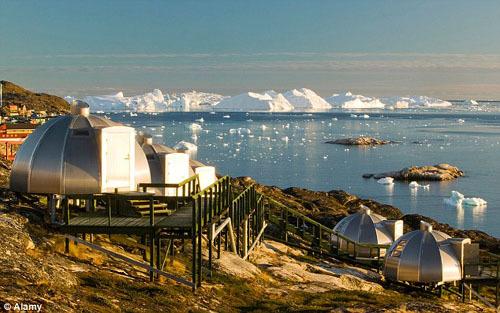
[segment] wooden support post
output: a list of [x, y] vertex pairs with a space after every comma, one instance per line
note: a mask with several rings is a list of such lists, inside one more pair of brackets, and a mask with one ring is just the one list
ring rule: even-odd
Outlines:
[[198, 279], [197, 284], [198, 282], [198, 287], [201, 287], [202, 273], [202, 229], [203, 223], [202, 210], [205, 208], [202, 208], [202, 202], [198, 200], [198, 222], [197, 220], [198, 226], [197, 225], [198, 233], [197, 235], [198, 239], [198, 263], [197, 267], [198, 271]]
[[193, 199], [192, 202], [192, 227], [191, 231], [192, 249], [192, 285], [193, 291], [195, 291], [197, 286], [197, 268], [196, 270], [197, 265], [196, 250], [197, 244], [196, 239], [197, 241], [197, 228], [196, 230], [197, 224], [197, 203], [198, 199]]
[[[66, 225], [69, 225], [70, 221], [70, 211], [69, 202], [67, 198], [66, 197], [65, 206], [65, 210], [66, 212], [65, 217], [65, 221]], [[69, 253], [69, 247], [70, 241], [68, 237], [66, 237], [65, 240], [65, 253]]]
[[[221, 249], [221, 238], [222, 234], [219, 234], [217, 237], [217, 258], [220, 259]], [[227, 233], [227, 231], [223, 232], [226, 233]]]
[[[161, 239], [160, 234], [157, 234], [156, 239], [156, 268], [159, 269], [162, 263], [161, 256]], [[160, 275], [158, 272], [157, 277], [158, 280], [160, 276]]]
[[154, 264], [154, 249], [155, 237], [155, 233], [153, 229], [151, 229], [150, 232], [149, 244], [150, 244], [149, 250], [149, 254], [150, 268], [149, 273], [150, 281], [152, 282], [154, 279], [154, 270], [153, 272]]
[[192, 277], [193, 291], [195, 291], [197, 286], [197, 272], [196, 268], [197, 266], [196, 249], [197, 245], [196, 238], [195, 232], [196, 234], [196, 229], [193, 228], [192, 231]]
[[209, 270], [209, 277], [212, 278], [212, 267], [213, 249], [213, 241], [214, 243], [213, 236], [213, 229], [212, 231], [213, 226], [216, 226], [213, 224], [208, 227], [208, 235], [209, 243], [208, 245], [209, 255], [208, 259], [209, 258], [208, 262], [209, 262], [208, 266]]
[[248, 249], [248, 219], [244, 221], [243, 226], [243, 256], [246, 255], [247, 255]]

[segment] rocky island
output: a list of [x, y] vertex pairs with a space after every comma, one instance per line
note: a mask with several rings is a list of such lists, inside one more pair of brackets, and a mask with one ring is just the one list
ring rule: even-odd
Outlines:
[[391, 177], [396, 180], [405, 181], [447, 181], [455, 179], [464, 175], [464, 172], [457, 167], [449, 164], [439, 164], [431, 166], [414, 166], [402, 169], [398, 171], [385, 172], [381, 173], [375, 174], [368, 173], [363, 175], [363, 178], [373, 178], [378, 179], [386, 177]]
[[345, 138], [327, 141], [324, 143], [331, 144], [345, 145], [354, 146], [361, 146], [378, 145], [382, 145], [394, 143], [396, 142], [392, 141], [391, 141], [379, 139], [371, 137], [363, 136], [358, 136], [360, 137]]

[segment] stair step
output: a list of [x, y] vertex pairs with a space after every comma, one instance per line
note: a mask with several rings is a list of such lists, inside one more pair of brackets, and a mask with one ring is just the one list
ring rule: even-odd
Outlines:
[[[154, 213], [155, 215], [164, 214], [170, 214], [174, 212], [174, 211], [167, 209], [163, 209], [161, 210], [155, 210]], [[138, 211], [139, 214], [141, 214], [141, 216], [149, 216], [150, 211]]]
[[[134, 205], [134, 209], [135, 208], [140, 210], [141, 209], [149, 209], [149, 204], [142, 204], [138, 205]], [[167, 204], [155, 204], [154, 207], [155, 209], [160, 208], [167, 208]]]

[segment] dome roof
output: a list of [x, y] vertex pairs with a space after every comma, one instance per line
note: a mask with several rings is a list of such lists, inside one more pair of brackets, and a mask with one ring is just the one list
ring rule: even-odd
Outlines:
[[[94, 194], [102, 191], [102, 159], [100, 137], [104, 129], [114, 129], [125, 133], [135, 134], [134, 129], [101, 117], [89, 115], [87, 106], [78, 102], [72, 109], [72, 114], [51, 119], [39, 127], [27, 138], [18, 151], [12, 168], [10, 180], [10, 188], [15, 191], [27, 193], [54, 194]], [[132, 145], [135, 145], [134, 159], [135, 169], [130, 177], [137, 183], [150, 181], [149, 167], [144, 153], [138, 144], [130, 141], [131, 152], [134, 152]], [[110, 163], [108, 172], [114, 170], [116, 174], [122, 169]]]
[[470, 243], [470, 239], [453, 238], [442, 232], [433, 230], [431, 225], [422, 221], [420, 230], [415, 230], [404, 235], [394, 242], [387, 252], [386, 257], [384, 272], [385, 277], [392, 280], [413, 282], [430, 283], [435, 283], [460, 280], [462, 272], [460, 259], [457, 255], [457, 248], [464, 243]]
[[397, 222], [395, 221], [388, 221], [385, 217], [371, 212], [371, 210], [364, 206], [361, 206], [361, 208], [357, 213], [349, 215], [343, 219], [335, 226], [333, 230], [343, 236], [357, 243], [372, 244], [391, 244], [396, 239], [388, 226], [390, 222]]

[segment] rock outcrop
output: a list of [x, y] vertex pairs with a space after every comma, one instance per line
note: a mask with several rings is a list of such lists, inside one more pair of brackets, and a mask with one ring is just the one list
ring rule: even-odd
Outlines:
[[[393, 206], [377, 202], [373, 200], [360, 198], [341, 190], [334, 190], [327, 192], [314, 191], [295, 187], [283, 189], [274, 186], [256, 185], [258, 191], [277, 200], [291, 208], [314, 219], [328, 227], [332, 228], [343, 218], [350, 214], [357, 212], [361, 204], [367, 207], [373, 212], [384, 216], [389, 219], [403, 219], [406, 232], [419, 229], [421, 219], [433, 225], [434, 229], [445, 232], [451, 236], [458, 237], [469, 238], [473, 241], [479, 243], [481, 248], [497, 254], [500, 253], [500, 239], [478, 230], [461, 230], [421, 215], [411, 214], [404, 215], [399, 209]], [[234, 180], [235, 185], [243, 186], [256, 182], [246, 177], [241, 177]]]
[[[8, 81], [1, 81], [3, 89], [3, 101], [5, 105], [16, 105], [19, 107], [25, 106], [27, 110], [44, 111], [51, 113], [65, 113], [69, 111], [70, 106], [65, 100], [57, 96], [44, 93], [35, 93], [13, 83]], [[0, 110], [4, 112], [4, 106]]]
[[346, 145], [353, 146], [357, 145], [361, 146], [376, 145], [383, 145], [387, 144], [394, 143], [393, 141], [384, 140], [371, 137], [359, 136], [361, 137], [346, 138], [328, 141], [324, 143], [331, 144]]
[[407, 181], [447, 181], [455, 179], [464, 175], [464, 172], [457, 167], [447, 164], [440, 164], [432, 166], [414, 166], [402, 169], [403, 170], [387, 172], [375, 174], [364, 174], [362, 178], [373, 178], [378, 179], [386, 177], [391, 177], [396, 180]]

